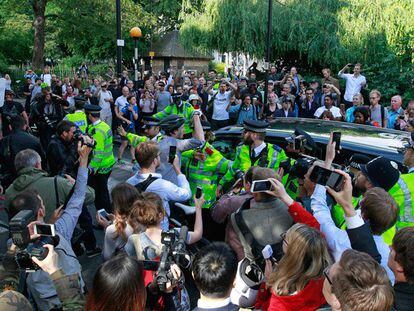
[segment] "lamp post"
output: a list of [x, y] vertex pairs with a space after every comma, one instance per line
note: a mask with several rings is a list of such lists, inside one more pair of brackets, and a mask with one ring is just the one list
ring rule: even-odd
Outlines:
[[134, 86], [135, 90], [137, 89], [138, 79], [138, 38], [142, 37], [142, 33], [140, 28], [138, 27], [132, 27], [130, 31], [130, 35], [134, 40], [135, 45], [134, 52]]
[[266, 106], [268, 102], [268, 78], [270, 58], [271, 37], [272, 25], [272, 4], [273, 6], [272, 0], [268, 0], [268, 13], [267, 34], [266, 44], [265, 65], [265, 71], [266, 69], [265, 76], [265, 80], [264, 101], [264, 105]]
[[122, 51], [123, 41], [121, 37], [121, 4], [120, 0], [116, 0], [116, 26], [117, 46], [117, 57], [116, 70], [118, 77], [121, 75], [122, 67]]

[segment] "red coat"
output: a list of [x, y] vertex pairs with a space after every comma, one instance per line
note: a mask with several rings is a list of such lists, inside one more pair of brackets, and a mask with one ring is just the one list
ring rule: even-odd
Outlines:
[[312, 311], [316, 310], [326, 303], [322, 290], [323, 287], [324, 277], [316, 280], [312, 280], [299, 292], [293, 295], [287, 296], [282, 296], [276, 295], [273, 291], [270, 295], [270, 290], [265, 288], [264, 282], [261, 286], [256, 300], [255, 309], [274, 311]]

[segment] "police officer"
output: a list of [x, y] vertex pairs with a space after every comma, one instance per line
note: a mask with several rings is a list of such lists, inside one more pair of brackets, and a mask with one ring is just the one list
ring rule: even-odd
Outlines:
[[227, 185], [231, 182], [236, 171], [239, 170], [245, 172], [249, 167], [254, 166], [266, 167], [274, 169], [278, 169], [281, 162], [288, 159], [283, 149], [276, 145], [264, 142], [266, 131], [269, 125], [268, 122], [252, 120], [245, 120], [244, 123], [243, 144], [239, 145], [236, 150], [236, 156], [232, 165], [220, 182], [220, 185], [217, 189], [217, 196], [222, 192], [222, 187]]
[[[197, 187], [201, 187], [205, 200], [202, 211], [203, 213], [203, 220], [204, 236], [210, 240], [218, 240], [223, 238], [224, 234], [218, 234], [220, 233], [224, 233], [224, 230], [217, 230], [219, 225], [213, 221], [210, 215], [210, 208], [216, 200], [216, 190], [220, 179], [226, 172], [231, 162], [227, 159], [207, 141], [201, 146], [193, 150], [189, 150], [182, 153], [182, 165], [184, 174], [187, 176], [192, 193], [195, 194]], [[211, 127], [210, 123], [207, 121], [201, 121], [202, 126], [206, 136], [210, 137]]]
[[73, 122], [78, 129], [83, 133], [86, 133], [86, 129], [88, 124], [87, 122], [87, 118], [85, 113], [83, 110], [86, 100], [83, 96], [77, 96], [74, 98], [75, 102], [75, 112], [66, 115], [64, 119]]
[[396, 226], [397, 226], [397, 230], [405, 227], [414, 226], [414, 132], [411, 132], [411, 136], [409, 142], [405, 145], [404, 154], [404, 158], [403, 163], [408, 169], [408, 174], [401, 174], [399, 179], [397, 183], [389, 192], [393, 197], [396, 201], [399, 207], [399, 215]]
[[87, 134], [91, 136], [95, 141], [96, 145], [93, 151], [89, 166], [90, 170], [89, 185], [94, 188], [96, 194], [95, 199], [95, 205], [96, 209], [104, 208], [108, 213], [112, 212], [110, 203], [110, 199], [108, 189], [108, 180], [112, 170], [112, 168], [115, 163], [115, 159], [113, 153], [113, 137], [111, 128], [104, 122], [100, 118], [100, 113], [101, 107], [96, 105], [86, 104], [84, 107], [85, 112], [89, 122], [90, 123], [87, 128]]
[[159, 142], [163, 138], [163, 134], [160, 131], [160, 121], [150, 116], [143, 117], [143, 124], [142, 128], [144, 132], [145, 136], [141, 136], [136, 134], [126, 132], [122, 126], [118, 127], [118, 132], [121, 136], [126, 137], [133, 148], [134, 148], [140, 143], [149, 140]]
[[173, 102], [163, 110], [153, 115], [154, 118], [161, 120], [171, 115], [177, 115], [184, 118], [185, 121], [184, 126], [184, 135], [187, 139], [192, 133], [191, 123], [194, 112], [194, 108], [191, 104], [187, 102], [182, 100], [182, 94], [177, 93], [172, 95]]
[[[288, 164], [284, 166], [284, 171], [285, 175], [282, 180], [286, 190], [290, 197], [296, 200], [301, 197], [300, 191], [304, 181], [304, 176], [309, 168], [310, 166], [309, 159], [304, 159], [300, 158], [297, 160], [291, 159], [289, 162], [283, 161]], [[287, 154], [295, 159], [303, 155], [315, 156], [317, 148], [316, 144], [311, 136], [303, 130], [297, 128], [292, 136], [285, 138], [288, 143], [286, 150]]]

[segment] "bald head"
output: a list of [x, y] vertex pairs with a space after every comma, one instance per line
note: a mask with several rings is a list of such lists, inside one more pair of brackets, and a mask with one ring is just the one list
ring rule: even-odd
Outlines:
[[122, 89], [122, 92], [123, 96], [127, 97], [129, 94], [129, 88], [126, 86], [125, 85]]

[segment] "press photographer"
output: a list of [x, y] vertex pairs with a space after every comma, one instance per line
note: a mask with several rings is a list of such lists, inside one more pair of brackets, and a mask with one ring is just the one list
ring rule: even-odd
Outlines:
[[69, 103], [61, 97], [51, 93], [49, 86], [42, 88], [42, 94], [31, 106], [30, 123], [36, 130], [38, 134], [43, 148], [46, 150], [49, 143], [52, 137], [56, 130], [57, 124], [63, 119], [64, 115], [64, 108], [69, 106]]
[[[88, 158], [92, 148], [84, 145], [79, 151], [80, 159], [80, 163], [75, 188], [73, 193], [61, 215], [57, 219], [54, 224], [54, 230], [50, 229], [47, 235], [55, 235], [59, 242], [54, 242], [56, 251], [58, 255], [58, 266], [62, 268], [63, 272], [68, 275], [77, 274], [82, 288], [84, 285], [81, 274], [81, 267], [71, 247], [70, 241], [84, 202], [87, 188], [87, 180], [88, 172], [87, 170]], [[6, 271], [10, 272], [15, 256], [20, 254], [27, 259], [26, 253], [30, 254], [39, 259], [45, 258], [45, 251], [39, 246], [47, 241], [38, 244], [33, 244], [34, 249], [24, 249], [25, 245], [31, 245], [32, 241], [38, 243], [38, 236], [34, 232], [35, 225], [45, 224], [44, 220], [45, 214], [45, 208], [42, 198], [33, 191], [26, 191], [16, 196], [10, 203], [9, 213], [11, 220], [10, 224], [12, 236], [17, 245], [13, 244], [7, 253], [4, 266]], [[34, 268], [35, 272], [28, 273], [26, 279], [20, 280], [20, 287], [22, 282], [26, 282], [27, 290], [40, 310], [48, 310], [60, 307], [61, 303], [58, 297], [52, 281], [49, 275], [45, 272], [40, 270], [36, 270], [37, 267], [26, 260], [25, 262], [18, 262], [14, 265], [15, 270], [26, 271], [30, 268]]]

